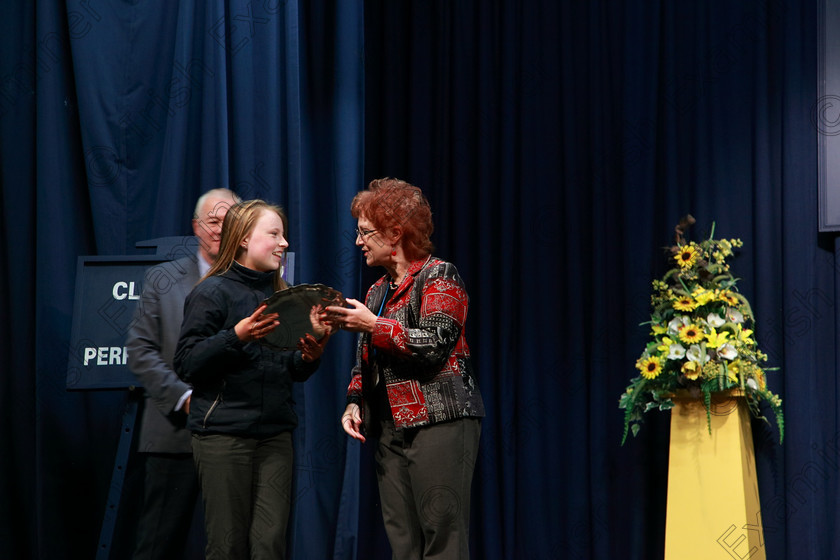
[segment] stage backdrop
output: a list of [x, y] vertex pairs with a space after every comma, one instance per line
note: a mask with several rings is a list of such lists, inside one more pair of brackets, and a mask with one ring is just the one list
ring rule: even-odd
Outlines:
[[[743, 294], [754, 304], [759, 342], [778, 371], [768, 381], [785, 399], [786, 439], [779, 447], [776, 425], [753, 422], [767, 558], [840, 558], [840, 421], [837, 374], [837, 249], [835, 235], [818, 234], [817, 133], [827, 128], [817, 97], [817, 3], [784, 1], [688, 2], [501, 0], [322, 2], [167, 2], [20, 0], [3, 5], [0, 71], [0, 242], [0, 349], [5, 367], [0, 382], [0, 549], [17, 558], [89, 558], [96, 547], [124, 397], [114, 392], [68, 393], [64, 389], [76, 256], [131, 253], [140, 239], [186, 233], [194, 198], [205, 188], [225, 185], [287, 205], [301, 281], [322, 281], [360, 298], [373, 277], [355, 253], [347, 208], [352, 194], [373, 177], [399, 176], [424, 188], [434, 209], [436, 254], [457, 264], [472, 298], [467, 331], [487, 409], [473, 490], [473, 558], [487, 559], [661, 558], [664, 534], [668, 415], [652, 412], [639, 437], [620, 447], [622, 415], [616, 404], [647, 338], [650, 282], [666, 270], [662, 248], [673, 243], [673, 227], [686, 212], [699, 219], [690, 236], [740, 237], [746, 245], [731, 262]], [[353, 338], [344, 332], [331, 342], [330, 356], [301, 399], [293, 558], [390, 558], [380, 520], [369, 448], [346, 444], [336, 425], [352, 354]], [[745, 555], [729, 525], [722, 519], [721, 559]]]

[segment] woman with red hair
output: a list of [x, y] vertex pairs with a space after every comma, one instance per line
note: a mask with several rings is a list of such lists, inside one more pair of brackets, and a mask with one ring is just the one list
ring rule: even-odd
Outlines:
[[387, 273], [368, 289], [365, 304], [348, 297], [348, 307], [327, 307], [328, 319], [345, 330], [361, 333], [357, 349], [357, 361], [347, 395], [347, 406], [341, 420], [344, 431], [364, 443], [366, 434], [378, 441], [375, 455], [384, 523], [395, 558], [426, 558], [469, 559], [470, 490], [484, 410], [464, 332], [469, 297], [454, 265], [432, 256], [432, 214], [427, 200], [419, 188], [399, 180], [386, 178], [372, 181], [367, 190], [358, 193], [351, 204], [351, 214], [358, 220], [356, 241], [368, 266], [382, 266]]

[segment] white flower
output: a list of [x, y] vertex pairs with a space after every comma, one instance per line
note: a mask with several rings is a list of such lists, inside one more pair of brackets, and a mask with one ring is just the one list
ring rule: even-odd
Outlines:
[[676, 316], [670, 321], [668, 325], [669, 333], [672, 335], [678, 335], [680, 328], [689, 324], [690, 324], [690, 319], [686, 316]]
[[707, 321], [710, 326], [714, 328], [718, 328], [725, 324], [725, 320], [720, 317], [717, 313], [710, 313], [707, 317]]
[[725, 344], [720, 346], [717, 351], [718, 355], [725, 359], [729, 360], [733, 360], [738, 356], [738, 352], [731, 344]]
[[731, 322], [740, 324], [745, 320], [741, 312], [736, 309], [732, 308], [727, 308], [726, 315], [727, 319]]
[[687, 359], [691, 361], [703, 364], [709, 361], [709, 357], [704, 348], [696, 344], [692, 344], [689, 348], [686, 354]]
[[669, 353], [666, 359], [677, 360], [681, 359], [685, 356], [686, 352], [685, 348], [679, 344], [671, 344], [669, 347]]
[[754, 378], [749, 378], [746, 382], [746, 384], [750, 389], [754, 391], [758, 390], [758, 385]]

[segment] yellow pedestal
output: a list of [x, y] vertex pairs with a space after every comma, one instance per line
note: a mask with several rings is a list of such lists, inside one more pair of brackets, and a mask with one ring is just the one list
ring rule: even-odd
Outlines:
[[726, 395], [713, 395], [711, 414], [712, 435], [708, 433], [706, 412], [701, 399], [674, 397], [675, 406], [672, 410], [670, 444], [665, 551], [665, 560], [730, 560], [734, 558], [757, 560], [765, 560], [765, 544], [761, 520], [753, 443], [747, 406], [743, 398]]

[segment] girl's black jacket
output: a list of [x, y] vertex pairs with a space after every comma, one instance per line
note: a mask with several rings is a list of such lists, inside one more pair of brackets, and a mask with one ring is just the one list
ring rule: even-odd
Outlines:
[[276, 351], [255, 341], [244, 343], [235, 335], [234, 327], [242, 319], [252, 314], [262, 301], [273, 293], [273, 272], [263, 273], [246, 268], [235, 262], [227, 272], [205, 279], [196, 286], [185, 301], [184, 318], [174, 360], [177, 374], [192, 386], [188, 427], [195, 433], [216, 433], [260, 437], [293, 430], [298, 425], [292, 398], [292, 381], [306, 381], [318, 367], [320, 361], [309, 363], [303, 361], [300, 351]]

